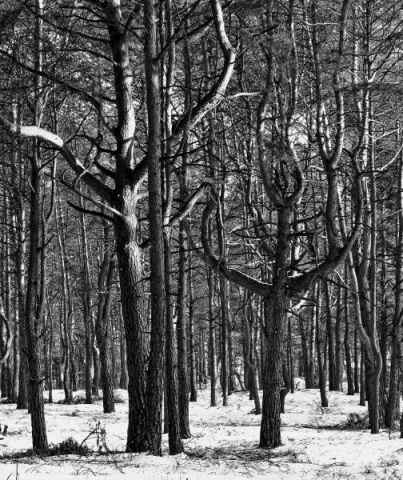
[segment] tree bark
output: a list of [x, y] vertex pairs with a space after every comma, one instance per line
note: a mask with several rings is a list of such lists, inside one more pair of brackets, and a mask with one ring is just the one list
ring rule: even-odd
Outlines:
[[336, 376], [336, 363], [335, 359], [334, 338], [333, 326], [332, 317], [332, 297], [329, 285], [327, 281], [325, 287], [326, 309], [326, 324], [327, 344], [329, 376], [329, 390], [338, 390], [338, 380]]
[[263, 378], [263, 394], [262, 417], [260, 433], [260, 447], [273, 448], [280, 446], [282, 444], [281, 437], [281, 422], [280, 418], [281, 406], [282, 365], [283, 357], [284, 330], [287, 318], [286, 311], [287, 306], [286, 293], [280, 281], [278, 286], [273, 288], [272, 295], [266, 299], [266, 310], [264, 330], [265, 340], [265, 344]]
[[[396, 282], [395, 289], [395, 309], [392, 322], [391, 343], [391, 353], [389, 383], [389, 394], [385, 420], [385, 426], [391, 428], [400, 415], [400, 398], [401, 368], [402, 364], [401, 359], [401, 330], [403, 310], [403, 155], [400, 151], [399, 173], [397, 203], [398, 221], [396, 241], [396, 271], [395, 278]], [[398, 125], [398, 140], [401, 139], [400, 125]]]
[[111, 238], [109, 225], [104, 221], [103, 226], [103, 256], [98, 278], [98, 309], [95, 324], [95, 330], [96, 338], [99, 349], [101, 382], [103, 397], [103, 409], [104, 413], [111, 413], [115, 412], [114, 394], [113, 389], [114, 388], [113, 381], [111, 359], [111, 323], [110, 316], [112, 301], [112, 291], [116, 268], [116, 264], [113, 258], [113, 242]]
[[328, 407], [328, 401], [326, 393], [326, 370], [324, 366], [324, 360], [322, 360], [322, 349], [323, 341], [321, 329], [321, 292], [320, 283], [318, 283], [316, 289], [316, 306], [315, 310], [316, 328], [316, 345], [317, 349], [318, 371], [318, 377], [321, 400], [321, 407]]
[[165, 260], [165, 278], [166, 300], [166, 338], [165, 353], [166, 375], [166, 392], [168, 412], [168, 430], [169, 452], [172, 456], [183, 452], [183, 445], [181, 439], [181, 433], [179, 419], [178, 385], [177, 370], [176, 366], [177, 362], [175, 350], [175, 340], [173, 323], [171, 281], [171, 255], [170, 241], [166, 232], [164, 238], [164, 242], [165, 248], [164, 252]]
[[161, 411], [163, 391], [163, 383], [165, 336], [165, 293], [164, 256], [163, 233], [161, 168], [160, 161], [161, 152], [160, 103], [159, 75], [157, 60], [157, 41], [156, 16], [153, 0], [144, 0], [145, 53], [145, 74], [146, 80], [148, 125], [147, 154], [149, 205], [150, 248], [150, 265], [151, 321], [150, 354], [147, 379], [146, 403], [148, 438], [148, 448], [154, 455], [161, 455]]

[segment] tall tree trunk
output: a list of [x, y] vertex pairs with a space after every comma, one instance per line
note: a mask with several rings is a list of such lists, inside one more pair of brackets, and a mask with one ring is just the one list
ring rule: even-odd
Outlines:
[[[350, 342], [351, 344], [350, 329], [350, 310], [348, 290], [349, 289], [345, 288], [344, 293], [344, 309], [345, 307], [344, 316], [345, 323], [344, 340], [344, 346], [346, 366], [347, 386], [347, 395], [354, 395], [355, 391], [352, 364], [351, 353], [351, 349]], [[345, 276], [346, 286], [348, 283], [348, 271], [346, 265], [345, 270]]]
[[[121, 301], [125, 330], [127, 358], [127, 367], [129, 379], [128, 386], [129, 408], [129, 419], [126, 451], [131, 452], [147, 451], [145, 413], [146, 358], [148, 351], [148, 343], [146, 323], [142, 272], [143, 266], [142, 256], [140, 248], [136, 241], [136, 218], [130, 218], [122, 220], [119, 218], [115, 220], [116, 247], [120, 279]], [[125, 204], [121, 206], [123, 211], [133, 211], [136, 203], [132, 196], [125, 190]]]
[[[322, 360], [322, 348], [323, 341], [320, 323], [321, 323], [321, 299], [322, 301], [320, 283], [317, 283], [316, 290], [316, 306], [315, 310], [316, 328], [316, 342], [317, 352], [318, 368], [319, 386], [321, 398], [321, 407], [328, 407], [328, 401], [326, 393], [326, 370], [324, 366], [324, 360]], [[326, 284], [324, 288], [327, 288]], [[328, 311], [328, 305], [327, 308]]]
[[336, 364], [335, 360], [334, 339], [333, 327], [332, 316], [332, 297], [329, 284], [327, 281], [325, 287], [326, 309], [326, 322], [327, 344], [329, 372], [329, 390], [338, 390], [338, 380], [336, 376]]
[[181, 434], [179, 422], [178, 386], [176, 366], [177, 362], [175, 351], [175, 340], [173, 323], [171, 281], [171, 255], [170, 241], [166, 233], [164, 236], [165, 252], [164, 250], [165, 265], [166, 313], [166, 344], [165, 348], [166, 376], [166, 392], [169, 421], [168, 426], [169, 453], [172, 455], [178, 454], [183, 452], [183, 445], [181, 441]]
[[293, 345], [292, 324], [292, 320], [291, 316], [289, 316], [288, 321], [288, 337], [287, 348], [287, 362], [290, 380], [291, 386], [290, 385], [290, 390], [293, 395], [294, 392], [295, 385], [294, 378], [294, 356]]
[[63, 296], [62, 303], [61, 342], [63, 349], [63, 359], [61, 365], [62, 371], [63, 387], [65, 396], [64, 400], [66, 404], [70, 404], [73, 402], [73, 398], [71, 382], [71, 318], [70, 303], [71, 293], [69, 289], [69, 281], [66, 263], [65, 238], [64, 238], [62, 213], [60, 201], [56, 213], [56, 226], [61, 264], [62, 276], [62, 292]]
[[281, 433], [280, 429], [281, 423], [280, 417], [281, 407], [282, 364], [283, 358], [284, 330], [287, 318], [286, 312], [287, 306], [286, 293], [281, 284], [273, 288], [273, 292], [266, 300], [267, 307], [266, 311], [264, 328], [265, 342], [263, 380], [263, 396], [262, 417], [260, 435], [260, 447], [274, 448], [281, 445]]
[[246, 366], [249, 371], [248, 376], [250, 384], [251, 399], [254, 400], [255, 407], [254, 412], [257, 415], [261, 414], [262, 412], [257, 382], [256, 373], [256, 361], [253, 357], [253, 343], [252, 336], [251, 332], [253, 327], [253, 314], [251, 300], [250, 298], [248, 302], [245, 306], [244, 319], [244, 326], [245, 338], [244, 340], [246, 348], [245, 356]]
[[292, 208], [280, 208], [278, 212], [277, 251], [274, 269], [274, 273], [270, 295], [265, 300], [266, 305], [263, 329], [266, 346], [263, 375], [263, 400], [260, 436], [260, 446], [274, 448], [281, 445], [280, 417], [281, 409], [281, 390], [283, 377], [282, 373], [284, 342], [284, 337], [287, 326], [287, 311], [289, 300], [287, 296], [286, 285], [287, 266], [289, 259], [289, 241], [290, 227]]
[[360, 406], [365, 406], [366, 404], [367, 396], [366, 375], [367, 365], [366, 358], [367, 354], [366, 353], [365, 346], [361, 342], [361, 347], [360, 352], [361, 350], [360, 363], [360, 371], [359, 369], [360, 375]]
[[48, 374], [49, 378], [48, 383], [48, 403], [53, 403], [53, 363], [54, 341], [54, 318], [51, 305], [49, 299], [48, 291], [46, 291], [46, 299], [48, 307], [49, 336], [48, 353], [49, 360], [48, 361]]
[[[401, 364], [401, 330], [403, 310], [403, 154], [400, 152], [399, 174], [397, 204], [398, 220], [396, 244], [396, 271], [395, 278], [396, 282], [395, 289], [395, 309], [392, 322], [391, 343], [391, 355], [388, 404], [385, 419], [386, 427], [392, 427], [399, 416], [400, 412], [400, 404]], [[400, 125], [398, 125], [398, 140], [401, 140], [401, 136]]]
[[209, 339], [209, 363], [210, 385], [210, 406], [217, 406], [216, 389], [217, 372], [216, 357], [216, 330], [217, 326], [215, 321], [214, 312], [214, 297], [213, 270], [209, 267], [207, 267], [208, 296]]
[[98, 276], [98, 309], [95, 324], [95, 332], [100, 355], [101, 381], [103, 396], [103, 409], [104, 413], [111, 413], [115, 411], [113, 388], [113, 380], [111, 364], [111, 327], [110, 314], [112, 302], [112, 290], [116, 267], [113, 257], [113, 242], [111, 238], [109, 225], [104, 220], [103, 227], [103, 256], [100, 270]]
[[193, 291], [192, 268], [192, 257], [189, 253], [188, 259], [188, 263], [189, 267], [188, 270], [189, 274], [188, 279], [188, 294], [189, 326], [188, 324], [189, 332], [189, 344], [190, 382], [190, 402], [197, 402], [197, 377], [196, 379], [197, 372], [196, 365], [195, 342], [194, 319], [194, 300]]
[[[42, 324], [43, 316], [41, 310], [41, 305], [38, 301], [40, 293], [40, 260], [39, 256], [40, 248], [46, 246], [40, 244], [41, 229], [41, 166], [39, 140], [35, 140], [33, 144], [33, 152], [31, 158], [30, 196], [30, 217], [29, 226], [30, 238], [27, 277], [27, 286], [25, 302], [25, 316], [24, 320], [26, 336], [26, 341], [29, 378], [29, 389], [33, 450], [40, 452], [46, 452], [48, 448], [43, 396], [41, 366], [41, 352], [40, 331]], [[43, 69], [42, 54], [43, 0], [37, 0], [35, 5], [36, 11], [35, 36], [36, 42], [36, 49], [35, 66], [38, 71]], [[43, 94], [42, 77], [35, 75], [35, 124], [40, 126], [43, 110], [42, 98]], [[41, 240], [45, 242], [46, 238]]]
[[369, 411], [371, 427], [371, 433], [375, 434], [379, 433], [379, 429], [384, 423], [384, 414], [380, 400], [380, 378], [382, 371], [382, 358], [379, 345], [379, 340], [377, 328], [378, 305], [377, 290], [377, 233], [377, 198], [375, 168], [375, 143], [373, 140], [373, 113], [372, 100], [370, 103], [371, 119], [369, 129], [370, 165], [370, 181], [371, 223], [370, 274], [370, 301], [371, 305], [369, 321], [369, 331], [373, 356], [371, 364], [370, 379], [370, 394]]
[[305, 379], [305, 385], [307, 389], [313, 388], [313, 384], [311, 382], [311, 374], [310, 370], [311, 364], [309, 361], [308, 352], [308, 345], [306, 332], [305, 319], [301, 316], [299, 316], [299, 322], [301, 342], [301, 356], [303, 368], [303, 372]]
[[[187, 314], [187, 288], [188, 284], [187, 259], [186, 224], [186, 220], [179, 221], [179, 246], [177, 311], [177, 322], [176, 329], [178, 360], [178, 391], [180, 434], [182, 439], [186, 439], [191, 437], [189, 422], [189, 387], [188, 370], [187, 325], [188, 321]], [[183, 137], [183, 148], [179, 181], [180, 197], [184, 205], [188, 196], [188, 180], [189, 182], [188, 156], [189, 142], [187, 129]], [[185, 110], [191, 107], [191, 65], [189, 47], [186, 36], [185, 38], [184, 49], [185, 75], [186, 92], [185, 95]]]
[[354, 389], [355, 393], [359, 393], [360, 391], [360, 373], [359, 375], [360, 370], [359, 349], [359, 345], [357, 327], [355, 327], [354, 332]]
[[[85, 384], [86, 404], [93, 404], [92, 393], [93, 367], [93, 346], [94, 340], [92, 336], [92, 329], [91, 325], [92, 321], [92, 306], [90, 272], [88, 253], [88, 247], [87, 232], [84, 214], [81, 211], [80, 216], [81, 238], [82, 264], [82, 275], [83, 281], [82, 290], [83, 312], [85, 331], [85, 350], [86, 354], [85, 367]], [[82, 197], [80, 197], [80, 208], [84, 207]]]
[[40, 147], [34, 141], [34, 149], [36, 150], [33, 155], [31, 165], [31, 176], [30, 221], [29, 225], [30, 237], [25, 313], [24, 323], [25, 324], [28, 368], [29, 376], [29, 390], [33, 449], [40, 452], [47, 452], [48, 446], [44, 408], [41, 368], [40, 347], [40, 337], [41, 319], [38, 315], [37, 305], [39, 274], [39, 260], [40, 238], [41, 227], [40, 222], [41, 215], [40, 196], [40, 172], [38, 163], [39, 161], [37, 149]]
[[[18, 307], [15, 308], [16, 320], [18, 324], [19, 342], [19, 352], [20, 364], [18, 380], [18, 388], [17, 409], [26, 409], [28, 405], [27, 378], [28, 366], [26, 352], [26, 334], [24, 325], [25, 309], [26, 270], [25, 265], [25, 258], [27, 245], [26, 224], [26, 214], [24, 204], [25, 179], [26, 177], [22, 159], [22, 154], [19, 148], [19, 141], [15, 147], [15, 158], [17, 167], [13, 173], [19, 178], [18, 192], [15, 209], [16, 211], [14, 225], [16, 232], [17, 245], [16, 250], [16, 266], [18, 297]], [[20, 115], [19, 108], [16, 107], [13, 111], [13, 116], [16, 123], [20, 125]]]
[[148, 448], [153, 454], [161, 455], [161, 411], [163, 394], [165, 329], [165, 285], [162, 204], [162, 190], [160, 157], [161, 153], [160, 104], [159, 74], [157, 60], [157, 42], [156, 15], [153, 0], [144, 0], [145, 53], [145, 71], [147, 99], [148, 133], [147, 145], [150, 242], [150, 270], [151, 320], [150, 353], [147, 379], [146, 400], [148, 439]]
[[222, 401], [223, 406], [228, 406], [228, 381], [229, 377], [228, 370], [228, 315], [227, 288], [227, 283], [226, 279], [222, 276], [219, 277], [220, 287], [220, 300], [221, 322], [221, 333], [220, 337], [221, 343], [220, 355], [221, 359], [221, 372], [220, 376], [221, 380], [222, 396], [223, 400]]
[[335, 335], [335, 386], [338, 391], [343, 391], [343, 383], [342, 354], [341, 326], [342, 320], [342, 288], [339, 283], [337, 286], [337, 308], [336, 312]]
[[128, 389], [128, 383], [127, 360], [127, 355], [126, 342], [124, 332], [122, 314], [122, 307], [119, 301], [119, 307], [120, 341], [121, 348], [120, 349], [120, 371], [119, 388], [126, 390]]

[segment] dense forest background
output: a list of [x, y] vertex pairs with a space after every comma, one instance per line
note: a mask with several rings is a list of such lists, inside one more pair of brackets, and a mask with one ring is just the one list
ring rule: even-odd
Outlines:
[[401, 327], [403, 311], [403, 212], [402, 75], [403, 18], [400, 2], [373, 0], [291, 0], [287, 1], [151, 0], [12, 0], [0, 6], [0, 143], [1, 147], [0, 236], [1, 396], [31, 412], [34, 450], [48, 450], [43, 400], [52, 402], [52, 388], [64, 389], [66, 403], [73, 402], [73, 390], [84, 389], [87, 404], [102, 392], [104, 412], [114, 412], [114, 388], [129, 389], [127, 451], [161, 453], [162, 429], [168, 430], [170, 454], [182, 452], [182, 439], [190, 437], [189, 401], [197, 401], [198, 388], [210, 388], [212, 407], [236, 390], [249, 389], [257, 413], [262, 413], [260, 447], [275, 447], [281, 445], [281, 417], [287, 393], [294, 388], [294, 376], [304, 377], [308, 388], [320, 388], [321, 406], [327, 406], [327, 389], [359, 392], [362, 405], [367, 401], [372, 434], [400, 420], [401, 368]]

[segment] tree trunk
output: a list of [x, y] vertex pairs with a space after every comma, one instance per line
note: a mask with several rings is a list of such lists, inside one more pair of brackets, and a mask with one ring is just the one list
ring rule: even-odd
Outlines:
[[[349, 317], [350, 313], [349, 297], [347, 288], [345, 288], [344, 292], [344, 297], [345, 313], [344, 317], [345, 321], [344, 344], [345, 357], [346, 363], [347, 389], [347, 395], [354, 395], [355, 391], [352, 365], [351, 352], [350, 341], [351, 343], [350, 334], [350, 321]], [[345, 271], [345, 279], [347, 285], [348, 276], [347, 265]]]
[[221, 333], [220, 337], [221, 343], [221, 349], [220, 353], [221, 361], [221, 373], [220, 375], [223, 401], [222, 402], [223, 406], [228, 406], [228, 381], [229, 377], [228, 368], [228, 313], [227, 290], [227, 283], [226, 279], [222, 276], [219, 277], [220, 287], [220, 300], [221, 322]]
[[161, 455], [161, 412], [163, 393], [165, 333], [165, 284], [162, 206], [162, 190], [160, 158], [161, 154], [160, 103], [159, 74], [157, 60], [157, 41], [156, 16], [153, 0], [144, 0], [145, 55], [145, 71], [147, 98], [148, 133], [147, 144], [147, 153], [149, 209], [150, 245], [150, 284], [151, 318], [150, 353], [147, 379], [146, 400], [148, 439], [148, 448], [153, 454]]
[[[148, 343], [145, 313], [145, 308], [142, 275], [143, 263], [140, 249], [136, 241], [136, 217], [122, 220], [119, 216], [115, 221], [116, 250], [117, 254], [120, 279], [121, 301], [125, 330], [127, 356], [129, 411], [127, 442], [126, 447], [126, 452], [138, 452], [147, 451], [145, 408], [146, 357], [148, 353]], [[121, 211], [131, 212], [135, 207], [135, 201], [126, 188], [124, 197], [125, 203]]]
[[[27, 284], [25, 312], [25, 324], [28, 368], [29, 376], [29, 389], [33, 450], [40, 452], [46, 452], [48, 448], [44, 408], [40, 354], [40, 324], [41, 318], [37, 318], [37, 299], [38, 295], [40, 234], [41, 229], [40, 220], [41, 215], [40, 198], [40, 171], [38, 165], [37, 153], [34, 151], [33, 160], [31, 163], [31, 188], [30, 211], [30, 225], [29, 223], [30, 239]], [[39, 148], [36, 142], [34, 142], [34, 149]]]
[[[391, 428], [400, 415], [400, 407], [401, 361], [401, 331], [403, 308], [403, 210], [403, 155], [400, 151], [400, 157], [399, 174], [397, 204], [398, 220], [396, 244], [395, 305], [395, 309], [392, 322], [391, 343], [391, 350], [389, 389], [388, 403], [385, 418], [385, 426]], [[398, 125], [398, 140], [401, 141], [400, 125]]]
[[245, 336], [244, 341], [246, 349], [245, 355], [246, 367], [249, 370], [248, 375], [250, 385], [249, 386], [251, 394], [251, 399], [254, 400], [255, 407], [254, 412], [257, 415], [262, 413], [261, 405], [260, 400], [258, 389], [256, 374], [256, 362], [253, 357], [253, 343], [252, 338], [251, 331], [253, 327], [253, 314], [251, 302], [250, 298], [248, 303], [245, 307], [244, 318], [244, 328]]
[[216, 357], [216, 324], [214, 316], [214, 303], [214, 298], [213, 272], [211, 268], [207, 267], [208, 296], [209, 322], [209, 358], [210, 366], [209, 364], [210, 382], [210, 406], [217, 406], [216, 389], [217, 372]]
[[274, 274], [270, 293], [265, 300], [266, 304], [263, 329], [265, 337], [265, 343], [263, 379], [263, 400], [260, 436], [260, 447], [274, 448], [281, 445], [280, 415], [281, 411], [281, 390], [283, 377], [282, 373], [284, 342], [284, 337], [287, 326], [287, 310], [289, 302], [286, 287], [287, 267], [289, 259], [289, 247], [290, 221], [292, 210], [290, 207], [278, 209], [277, 251], [274, 268]]
[[332, 298], [329, 284], [327, 281], [325, 287], [326, 309], [326, 326], [328, 353], [329, 377], [329, 390], [338, 390], [338, 380], [336, 376], [336, 364], [335, 360], [334, 339], [333, 327], [332, 318]]
[[188, 272], [189, 270], [188, 283], [188, 297], [189, 301], [188, 305], [189, 315], [189, 352], [190, 374], [190, 402], [197, 402], [197, 382], [196, 373], [197, 375], [196, 366], [195, 343], [194, 320], [194, 302], [193, 293], [192, 268], [192, 259], [190, 254], [188, 258], [189, 265]]
[[366, 380], [365, 382], [366, 376], [367, 365], [366, 358], [366, 354], [365, 347], [361, 342], [361, 347], [360, 368], [360, 406], [366, 406], [367, 395]]
[[360, 370], [359, 351], [359, 347], [358, 336], [357, 327], [355, 327], [354, 334], [354, 389], [355, 393], [359, 393], [360, 391], [360, 373], [359, 375]]
[[120, 373], [119, 388], [126, 390], [128, 389], [128, 383], [127, 360], [127, 354], [126, 343], [123, 325], [122, 312], [122, 307], [119, 301], [119, 312], [120, 334], [120, 346], [121, 344], [120, 353]]
[[317, 352], [318, 368], [319, 386], [321, 398], [321, 407], [328, 407], [328, 401], [326, 393], [326, 370], [324, 366], [324, 360], [322, 360], [322, 347], [323, 341], [321, 327], [321, 292], [320, 283], [317, 283], [316, 290], [316, 308], [315, 312], [316, 324], [316, 342]]
[[336, 313], [335, 334], [335, 388], [339, 391], [343, 391], [343, 382], [342, 353], [341, 328], [342, 316], [342, 288], [339, 283], [337, 286], [337, 309]]
[[99, 350], [101, 382], [103, 395], [103, 409], [104, 413], [111, 413], [115, 411], [112, 370], [111, 363], [111, 326], [110, 315], [112, 300], [112, 291], [115, 274], [116, 266], [115, 262], [112, 256], [113, 242], [110, 236], [110, 228], [104, 221], [103, 228], [104, 232], [103, 239], [103, 257], [101, 267], [98, 276], [98, 309], [95, 324], [95, 330], [96, 338]]
[[266, 310], [264, 330], [265, 340], [264, 364], [263, 377], [263, 398], [262, 415], [260, 435], [260, 447], [274, 448], [281, 445], [281, 432], [280, 428], [281, 424], [280, 416], [281, 410], [281, 400], [280, 396], [281, 392], [284, 334], [287, 318], [286, 310], [287, 306], [287, 301], [285, 289], [280, 284], [277, 288], [273, 287], [273, 292], [266, 300], [267, 309]]
[[167, 233], [164, 236], [165, 277], [166, 311], [166, 340], [165, 351], [166, 387], [168, 414], [169, 418], [168, 423], [169, 452], [172, 456], [183, 452], [183, 446], [181, 440], [181, 434], [179, 422], [178, 385], [176, 366], [177, 362], [175, 351], [175, 341], [173, 324], [171, 281], [171, 255], [170, 240]]
[[69, 287], [69, 282], [66, 261], [65, 240], [63, 230], [63, 221], [60, 203], [56, 212], [56, 227], [61, 264], [62, 276], [62, 290], [63, 294], [62, 307], [62, 329], [61, 342], [63, 349], [63, 360], [61, 364], [62, 371], [63, 387], [65, 395], [64, 403], [71, 404], [73, 400], [71, 381], [71, 315], [72, 313], [70, 308], [71, 304], [71, 297]]
[[185, 237], [185, 227], [182, 221], [179, 226], [179, 267], [178, 290], [177, 325], [176, 328], [178, 356], [178, 397], [179, 411], [180, 435], [183, 440], [191, 437], [189, 422], [189, 389], [187, 359], [187, 340], [186, 336], [187, 330], [187, 274], [186, 270], [187, 264], [187, 259]]
[[[176, 329], [178, 358], [178, 392], [180, 431], [181, 439], [191, 438], [189, 422], [189, 389], [188, 366], [187, 329], [188, 320], [187, 316], [188, 312], [187, 305], [188, 281], [188, 277], [191, 273], [187, 271], [187, 264], [188, 260], [186, 234], [186, 220], [179, 221], [179, 262], [177, 308], [177, 325]], [[188, 152], [189, 146], [188, 131], [186, 130], [183, 135], [183, 147], [179, 180], [180, 197], [184, 205], [188, 196], [189, 169], [188, 166]], [[184, 49], [185, 77], [185, 82], [186, 88], [184, 106], [185, 110], [191, 107], [192, 99], [191, 78], [191, 64], [189, 48], [186, 35], [185, 34]], [[185, 28], [189, 27], [186, 21]]]
[[[88, 246], [86, 226], [84, 214], [80, 212], [81, 240], [82, 262], [82, 274], [83, 284], [81, 289], [83, 306], [83, 312], [85, 331], [85, 350], [86, 354], [85, 359], [85, 384], [86, 404], [93, 404], [92, 395], [93, 363], [93, 341], [91, 324], [92, 322], [92, 304], [90, 274], [88, 252]], [[84, 207], [82, 197], [80, 197], [80, 208]]]
[[[26, 352], [26, 334], [24, 325], [25, 311], [25, 298], [26, 280], [25, 257], [27, 245], [27, 236], [25, 231], [26, 219], [23, 196], [25, 179], [25, 171], [20, 151], [16, 148], [16, 158], [18, 167], [18, 171], [14, 172], [19, 180], [18, 193], [16, 204], [16, 215], [14, 227], [16, 231], [17, 244], [16, 253], [16, 264], [18, 295], [18, 307], [15, 308], [16, 320], [18, 323], [20, 367], [18, 371], [18, 388], [17, 409], [26, 409], [28, 405], [27, 378], [28, 366]], [[20, 124], [19, 112], [13, 112], [16, 123]]]

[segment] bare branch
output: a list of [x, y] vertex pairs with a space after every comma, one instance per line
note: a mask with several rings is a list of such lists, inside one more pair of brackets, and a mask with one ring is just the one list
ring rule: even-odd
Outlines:
[[111, 189], [100, 181], [92, 174], [86, 170], [84, 166], [80, 163], [64, 142], [62, 138], [55, 134], [36, 126], [20, 126], [15, 124], [0, 116], [0, 125], [13, 136], [17, 136], [29, 138], [36, 138], [44, 141], [50, 144], [58, 150], [64, 157], [70, 166], [92, 190], [111, 205], [113, 204], [112, 197], [113, 193]]

